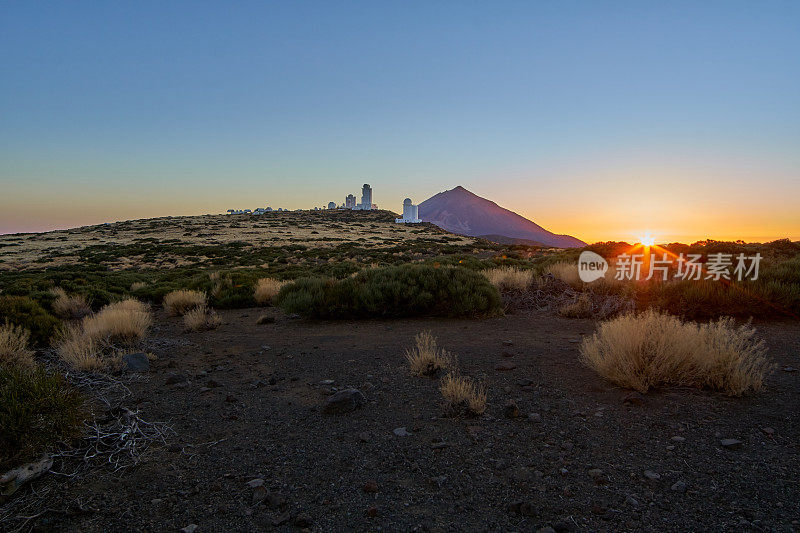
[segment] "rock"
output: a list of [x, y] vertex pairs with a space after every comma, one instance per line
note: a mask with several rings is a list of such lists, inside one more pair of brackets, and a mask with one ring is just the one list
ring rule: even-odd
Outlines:
[[215, 380], [211, 379], [207, 381], [206, 387], [211, 388], [221, 387], [221, 384]]
[[252, 500], [253, 504], [257, 504], [265, 500], [269, 494], [266, 488], [262, 485], [258, 485], [254, 487], [252, 496]]
[[626, 497], [625, 503], [633, 507], [638, 507], [639, 503], [636, 499], [629, 495], [629, 496]]
[[406, 427], [398, 427], [400, 428], [395, 428], [393, 431], [394, 435], [400, 437], [405, 437], [411, 435], [406, 429]]
[[258, 325], [262, 325], [275, 323], [275, 319], [276, 318], [264, 315], [259, 317], [256, 323]]
[[685, 441], [685, 438], [680, 436], [673, 436], [672, 438], [671, 436], [671, 441], [676, 442], [681, 442]]
[[505, 349], [502, 353], [502, 356], [507, 358], [514, 357], [515, 354], [513, 352], [506, 350]]
[[677, 492], [682, 493], [686, 492], [687, 488], [687, 484], [683, 481], [679, 480], [671, 486], [671, 490]]
[[167, 378], [164, 385], [172, 385], [177, 384], [184, 383], [188, 382], [188, 376], [184, 374], [180, 373], [171, 373]]
[[634, 391], [627, 394], [623, 399], [623, 404], [626, 404], [636, 406], [642, 406], [645, 402], [643, 395], [638, 392]]
[[556, 531], [553, 527], [549, 526], [545, 526], [536, 530], [536, 533], [556, 533]]
[[198, 526], [197, 524], [190, 524], [185, 527], [181, 529], [181, 533], [193, 533], [197, 530]]
[[504, 340], [503, 342], [502, 340], [502, 345], [505, 346], [512, 346], [513, 344], [513, 342], [509, 340]]
[[229, 403], [234, 403], [238, 402], [238, 398], [232, 395], [227, 395], [225, 399], [226, 402]]
[[764, 427], [763, 429], [762, 427], [762, 432], [767, 435], [772, 436], [775, 432], [775, 430], [773, 428], [769, 427]]
[[361, 391], [354, 389], [347, 389], [338, 392], [327, 398], [323, 409], [323, 413], [328, 414], [343, 414], [354, 410], [360, 407], [366, 403], [366, 399]]
[[517, 501], [509, 504], [508, 508], [508, 512], [525, 516], [530, 517], [534, 517], [538, 515], [534, 502], [529, 502]]
[[532, 422], [537, 423], [541, 422], [542, 419], [540, 414], [538, 413], [529, 413], [527, 417], [528, 421]]
[[307, 528], [313, 526], [313, 520], [308, 515], [304, 513], [300, 513], [294, 518], [293, 523], [294, 526], [300, 528]]
[[369, 442], [370, 440], [370, 433], [365, 431], [366, 432], [361, 432], [359, 435], [359, 441], [363, 443]]
[[553, 524], [552, 528], [558, 533], [571, 533], [575, 530], [575, 526], [571, 523], [563, 520]]
[[364, 512], [364, 516], [370, 518], [374, 518], [378, 516], [378, 510], [376, 506], [371, 506]]
[[603, 470], [596, 468], [592, 468], [594, 469], [589, 469], [587, 472], [591, 478], [595, 479], [602, 478], [603, 474]]
[[368, 493], [377, 493], [378, 491], [378, 486], [376, 481], [374, 480], [369, 480], [364, 483], [364, 484], [362, 488], [363, 492]]
[[0, 495], [5, 496], [9, 496], [13, 494], [22, 486], [26, 483], [48, 472], [53, 464], [53, 459], [48, 455], [44, 455], [38, 462], [28, 463], [0, 475]]
[[519, 417], [521, 413], [516, 403], [512, 401], [505, 404], [504, 411], [504, 416], [511, 419]]
[[122, 356], [123, 372], [149, 372], [150, 368], [150, 363], [147, 354], [140, 352], [128, 354]]
[[259, 487], [264, 485], [264, 479], [260, 478], [256, 478], [251, 480], [246, 483], [250, 488], [254, 488]]
[[502, 371], [509, 371], [514, 369], [517, 367], [516, 364], [509, 360], [505, 360], [496, 365], [495, 370]]
[[662, 477], [657, 473], [651, 470], [645, 470], [643, 474], [645, 478], [649, 479], [650, 480], [658, 480]]
[[792, 366], [785, 366], [781, 369], [785, 372], [796, 372], [798, 369]]
[[335, 382], [334, 380], [330, 379], [320, 380], [320, 385], [327, 386], [333, 385]]
[[720, 440], [720, 445], [727, 449], [738, 449], [744, 443], [738, 439], [728, 438]]

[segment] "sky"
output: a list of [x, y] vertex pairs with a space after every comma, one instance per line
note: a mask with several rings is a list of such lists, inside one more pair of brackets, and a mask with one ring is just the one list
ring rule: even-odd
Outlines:
[[221, 213], [231, 208], [313, 208], [358, 192], [362, 183], [372, 184], [374, 203], [398, 213], [405, 196], [418, 202], [459, 184], [554, 231], [590, 241], [635, 240], [647, 231], [661, 242], [713, 239], [763, 241], [800, 235], [800, 2], [503, 1], [489, 2], [427, 0], [420, 2], [177, 2], [0, 2], [0, 233], [28, 232], [155, 216]]

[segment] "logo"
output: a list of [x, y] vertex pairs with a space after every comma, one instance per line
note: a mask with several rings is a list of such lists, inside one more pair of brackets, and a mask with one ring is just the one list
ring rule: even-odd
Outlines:
[[589, 283], [601, 278], [603, 278], [609, 267], [605, 258], [594, 252], [590, 251], [584, 251], [579, 255], [578, 266], [578, 271], [580, 279], [585, 283]]

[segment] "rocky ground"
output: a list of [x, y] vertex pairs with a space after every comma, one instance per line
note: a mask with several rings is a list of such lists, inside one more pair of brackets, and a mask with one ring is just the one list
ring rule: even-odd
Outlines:
[[[800, 530], [800, 424], [797, 419], [800, 396], [800, 322], [757, 323], [777, 367], [760, 394], [738, 399], [694, 390], [664, 390], [637, 396], [608, 384], [578, 362], [578, 341], [595, 329], [593, 321], [564, 319], [546, 313], [516, 314], [492, 320], [430, 320], [319, 322], [291, 318], [274, 309], [223, 311], [224, 324], [216, 331], [184, 334], [180, 319], [160, 316], [149, 345], [158, 357], [146, 378], [129, 383], [132, 395], [123, 402], [147, 420], [166, 421], [175, 432], [164, 444], [151, 447], [134, 468], [113, 473], [107, 468], [60, 482], [49, 509], [24, 524], [37, 530], [94, 531], [166, 530], [227, 531], [297, 530], [328, 531], [537, 531], [720, 531], [724, 530], [789, 531]], [[457, 355], [462, 373], [486, 382], [489, 408], [481, 418], [444, 418], [437, 380], [410, 376], [403, 355], [419, 331], [431, 329], [441, 345]], [[322, 410], [329, 395], [352, 387], [364, 393], [365, 404], [344, 414], [325, 414]], [[275, 318], [274, 323], [256, 324], [263, 313]]]

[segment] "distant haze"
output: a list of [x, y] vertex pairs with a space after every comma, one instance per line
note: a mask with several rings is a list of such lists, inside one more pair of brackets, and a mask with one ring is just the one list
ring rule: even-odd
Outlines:
[[691, 241], [708, 238], [764, 241], [784, 237], [800, 240], [800, 2], [321, 2], [144, 2], [2, 2], [0, 12], [0, 233], [34, 231], [127, 219], [223, 212], [230, 208], [282, 207], [293, 209], [341, 203], [365, 182], [373, 186], [375, 203], [397, 212], [406, 196], [418, 202], [459, 185], [548, 229], [586, 241], [635, 240], [648, 231], [659, 241]]

